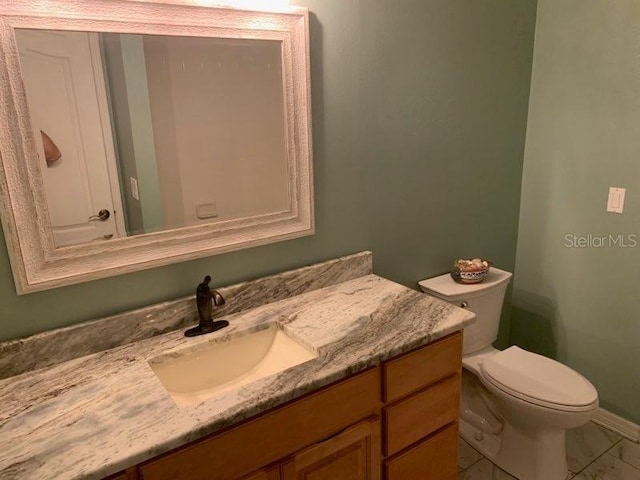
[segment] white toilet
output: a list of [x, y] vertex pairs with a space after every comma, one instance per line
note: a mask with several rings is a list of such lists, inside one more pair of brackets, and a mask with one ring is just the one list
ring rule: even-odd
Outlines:
[[565, 431], [582, 425], [589, 421], [598, 406], [598, 395], [594, 386], [585, 378], [570, 368], [556, 361], [513, 346], [501, 352], [491, 346], [496, 339], [504, 295], [512, 274], [492, 267], [483, 283], [466, 285], [454, 282], [448, 274], [418, 282], [424, 292], [473, 311], [476, 315], [476, 322], [464, 330], [463, 353], [463, 369], [460, 426], [460, 435], [493, 462], [520, 480], [565, 480], [568, 474], [565, 445]]

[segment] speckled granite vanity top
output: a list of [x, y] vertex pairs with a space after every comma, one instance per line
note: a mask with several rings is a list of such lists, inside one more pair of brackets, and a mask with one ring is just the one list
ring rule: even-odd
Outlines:
[[[178, 330], [17, 375], [0, 381], [0, 478], [39, 479], [100, 478], [136, 464], [380, 362], [458, 330], [473, 321], [472, 313], [366, 272], [360, 276], [302, 293], [226, 316], [230, 323], [229, 328], [201, 337], [188, 339]], [[148, 360], [166, 351], [239, 335], [270, 322], [276, 322], [291, 336], [309, 346], [319, 354], [318, 358], [195, 405], [178, 407], [149, 367]], [[227, 303], [235, 300], [229, 295]]]

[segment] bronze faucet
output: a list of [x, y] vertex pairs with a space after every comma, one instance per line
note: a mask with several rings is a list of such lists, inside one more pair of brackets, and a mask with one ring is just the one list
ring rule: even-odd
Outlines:
[[189, 329], [185, 331], [185, 336], [189, 337], [196, 336], [216, 331], [229, 325], [229, 321], [221, 320], [213, 321], [212, 316], [213, 306], [221, 306], [225, 304], [225, 300], [218, 291], [210, 289], [209, 285], [211, 278], [208, 274], [198, 286], [196, 290], [196, 298], [199, 320], [198, 326]]

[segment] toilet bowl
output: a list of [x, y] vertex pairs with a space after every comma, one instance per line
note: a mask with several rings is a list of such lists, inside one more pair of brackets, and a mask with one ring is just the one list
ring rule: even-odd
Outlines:
[[476, 315], [476, 323], [464, 329], [462, 393], [460, 419], [460, 435], [497, 465], [520, 480], [565, 480], [568, 471], [566, 459], [565, 430], [578, 427], [589, 421], [598, 406], [598, 396], [595, 387], [579, 373], [556, 361], [514, 346], [501, 351], [491, 347], [497, 336], [502, 304], [511, 273], [492, 268], [483, 283], [468, 285], [455, 283], [448, 274], [418, 282], [422, 290], [430, 294], [473, 311]]

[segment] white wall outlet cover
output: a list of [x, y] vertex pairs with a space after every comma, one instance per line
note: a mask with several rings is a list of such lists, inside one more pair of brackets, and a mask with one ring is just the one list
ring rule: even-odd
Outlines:
[[217, 210], [217, 206], [215, 202], [210, 202], [212, 203], [200, 204], [196, 205], [196, 214], [198, 219], [204, 219], [216, 217], [218, 216]]
[[607, 212], [617, 213], [622, 214], [623, 212], [626, 189], [619, 187], [610, 187], [607, 205]]

